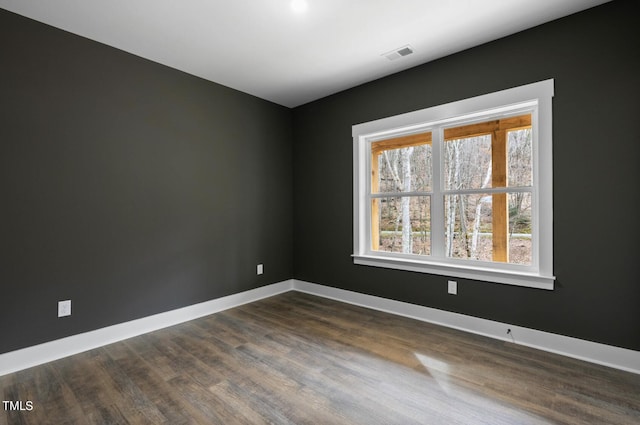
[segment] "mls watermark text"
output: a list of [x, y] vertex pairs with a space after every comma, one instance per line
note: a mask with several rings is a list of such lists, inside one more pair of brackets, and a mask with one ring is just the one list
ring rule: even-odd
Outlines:
[[32, 411], [34, 407], [32, 401], [14, 401], [2, 400], [4, 411]]

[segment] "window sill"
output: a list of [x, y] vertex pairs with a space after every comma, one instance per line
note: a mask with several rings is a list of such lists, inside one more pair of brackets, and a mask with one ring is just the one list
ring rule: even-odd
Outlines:
[[533, 273], [527, 273], [512, 271], [490, 269], [478, 267], [467, 267], [442, 263], [418, 261], [402, 258], [393, 258], [369, 255], [352, 255], [355, 264], [401, 270], [432, 274], [483, 281], [526, 287], [549, 290], [554, 290], [555, 276], [543, 276]]

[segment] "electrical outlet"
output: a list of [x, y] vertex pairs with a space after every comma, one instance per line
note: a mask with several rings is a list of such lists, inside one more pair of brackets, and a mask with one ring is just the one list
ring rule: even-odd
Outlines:
[[458, 282], [449, 280], [448, 283], [448, 294], [458, 295], [457, 294], [457, 283]]
[[63, 301], [59, 301], [58, 304], [58, 317], [63, 317], [72, 315], [71, 314], [71, 300], [67, 300]]
[[262, 275], [264, 271], [263, 270], [263, 264], [258, 264], [257, 267], [257, 275]]

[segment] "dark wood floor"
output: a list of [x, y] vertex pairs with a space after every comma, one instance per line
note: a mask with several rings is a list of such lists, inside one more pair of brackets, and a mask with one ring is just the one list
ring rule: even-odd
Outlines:
[[466, 333], [295, 292], [287, 293], [6, 376], [0, 378], [2, 400], [33, 401], [33, 411], [0, 411], [0, 424], [312, 424], [596, 424], [640, 424], [640, 376]]

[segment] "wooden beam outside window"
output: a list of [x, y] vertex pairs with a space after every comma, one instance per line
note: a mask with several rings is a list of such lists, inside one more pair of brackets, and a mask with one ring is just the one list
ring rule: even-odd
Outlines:
[[[379, 250], [379, 199], [371, 199], [371, 250]], [[379, 154], [372, 154], [371, 161], [371, 175], [372, 173], [371, 189], [372, 193], [377, 193], [379, 190]]]
[[[498, 262], [508, 262], [508, 233], [509, 221], [507, 195], [506, 193], [498, 193], [492, 195], [492, 213], [493, 217], [492, 224], [492, 250], [493, 261]], [[507, 131], [503, 130], [492, 132], [492, 187], [506, 187], [507, 181], [507, 154], [508, 152], [506, 138]]]
[[463, 138], [469, 138], [484, 135], [491, 134], [497, 131], [505, 130], [512, 131], [531, 127], [531, 115], [529, 114], [524, 115], [489, 121], [450, 128], [444, 130], [444, 137], [445, 141]]
[[415, 134], [377, 141], [372, 143], [371, 150], [372, 155], [375, 155], [387, 150], [390, 150], [422, 145], [427, 144], [431, 144], [432, 140], [432, 133], [430, 132]]

